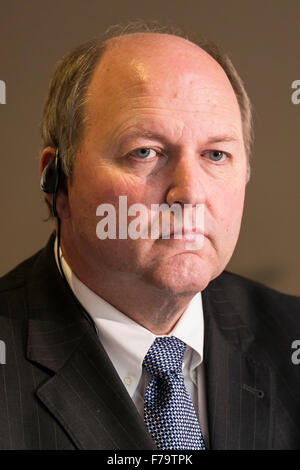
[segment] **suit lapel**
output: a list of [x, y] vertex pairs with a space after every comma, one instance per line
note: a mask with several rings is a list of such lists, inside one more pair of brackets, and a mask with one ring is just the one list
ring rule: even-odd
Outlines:
[[[78, 449], [152, 449], [156, 448], [137, 410], [101, 344], [94, 328], [73, 299], [58, 272], [52, 252], [53, 237], [38, 257], [31, 277], [28, 281], [28, 299], [30, 316], [28, 331], [27, 358], [52, 372], [52, 377], [37, 388], [36, 395], [60, 423]], [[57, 295], [53, 299], [53, 291]]]
[[[213, 281], [203, 293], [203, 307], [205, 319], [204, 362], [206, 374], [207, 408], [210, 436], [210, 449], [265, 449], [269, 448], [272, 437], [271, 406], [271, 381], [272, 375], [269, 367], [261, 363], [262, 353], [255, 343], [253, 335], [243, 321], [239, 311], [235, 311], [234, 302], [229, 300], [228, 293], [234, 291], [234, 285], [226, 286], [224, 279], [225, 274]], [[256, 357], [260, 357], [260, 362], [257, 361]]]

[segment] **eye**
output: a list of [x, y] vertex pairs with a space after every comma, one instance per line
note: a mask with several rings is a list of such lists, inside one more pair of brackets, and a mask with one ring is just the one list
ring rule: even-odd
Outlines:
[[208, 157], [211, 161], [216, 162], [222, 162], [226, 160], [229, 156], [228, 154], [222, 151], [215, 150], [211, 150], [204, 153], [201, 155], [208, 155]]
[[119, 160], [121, 165], [129, 172], [132, 172], [142, 177], [145, 176], [154, 176], [158, 172], [167, 164], [168, 158], [164, 151], [163, 152], [160, 148], [146, 147], [133, 148], [132, 144], [132, 150], [128, 152], [123, 154], [123, 157]]
[[139, 159], [144, 159], [144, 160], [153, 158], [154, 157], [158, 155], [158, 152], [152, 148], [144, 147], [145, 148], [140, 148], [135, 150], [131, 152], [131, 154]]

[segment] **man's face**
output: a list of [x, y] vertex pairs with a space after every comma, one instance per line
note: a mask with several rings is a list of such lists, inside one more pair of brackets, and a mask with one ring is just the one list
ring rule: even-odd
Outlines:
[[[130, 35], [113, 42], [94, 73], [88, 92], [85, 112], [87, 119], [81, 147], [76, 157], [72, 179], [69, 183], [70, 231], [74, 247], [91, 274], [104, 271], [117, 280], [125, 277], [133, 282], [140, 281], [179, 294], [192, 294], [205, 288], [210, 281], [222, 272], [233, 252], [238, 237], [243, 209], [246, 177], [246, 160], [239, 107], [233, 90], [223, 70], [212, 58], [194, 45], [182, 39], [166, 35]], [[119, 196], [127, 196], [128, 207], [135, 203], [142, 203], [150, 212], [151, 204], [181, 204], [204, 205], [204, 243], [202, 248], [187, 250], [185, 240], [167, 239], [113, 239], [99, 240], [96, 234], [96, 226], [100, 219], [96, 214], [97, 207], [104, 203], [112, 204], [116, 209], [118, 221]]]

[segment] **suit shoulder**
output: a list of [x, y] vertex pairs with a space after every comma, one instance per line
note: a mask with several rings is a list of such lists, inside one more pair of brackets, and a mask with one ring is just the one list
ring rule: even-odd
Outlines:
[[272, 337], [275, 343], [281, 343], [284, 335], [286, 340], [285, 344], [291, 344], [292, 340], [295, 336], [299, 336], [300, 330], [300, 298], [297, 296], [286, 294], [245, 277], [226, 271], [224, 271], [219, 277], [212, 281], [210, 295], [228, 303], [241, 318], [244, 324], [250, 328], [256, 337]]
[[293, 307], [300, 308], [300, 298], [299, 296], [287, 294], [267, 286], [261, 283], [240, 275], [226, 271], [224, 271], [221, 276], [223, 277], [225, 283], [229, 286], [234, 286], [235, 294], [246, 299], [246, 298], [250, 298], [254, 301], [258, 302], [275, 304], [279, 307]]
[[239, 275], [226, 271], [224, 271], [219, 277], [212, 281], [212, 296], [214, 289], [221, 291], [223, 296], [232, 304], [242, 317], [246, 323], [255, 327], [263, 323], [268, 324], [268, 328], [272, 331], [276, 328], [279, 330], [286, 329], [293, 331], [294, 327], [298, 331], [300, 328], [300, 297], [283, 293], [267, 286], [261, 283]]
[[38, 256], [42, 250], [40, 250], [30, 257], [20, 263], [15, 267], [0, 278], [0, 296], [4, 293], [8, 293], [9, 291], [13, 291], [20, 288], [24, 286], [27, 276], [35, 261]]

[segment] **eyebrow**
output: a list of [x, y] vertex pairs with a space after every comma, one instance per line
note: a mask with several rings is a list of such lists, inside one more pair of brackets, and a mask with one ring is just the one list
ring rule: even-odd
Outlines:
[[207, 139], [207, 143], [210, 144], [210, 143], [227, 142], [239, 142], [240, 140], [237, 136], [229, 134], [224, 134], [222, 135], [212, 136]]
[[[132, 138], [138, 137], [142, 137], [149, 138], [155, 140], [160, 140], [166, 143], [169, 143], [168, 139], [163, 135], [158, 132], [154, 132], [142, 129], [136, 129], [128, 132], [126, 136], [121, 137], [121, 140], [126, 140]], [[205, 142], [205, 145], [209, 145], [214, 143], [227, 142], [240, 142], [240, 140], [235, 134], [225, 133], [226, 134], [213, 135], [208, 137]]]

